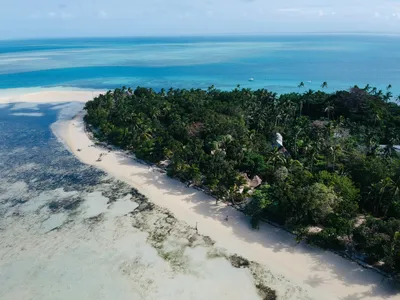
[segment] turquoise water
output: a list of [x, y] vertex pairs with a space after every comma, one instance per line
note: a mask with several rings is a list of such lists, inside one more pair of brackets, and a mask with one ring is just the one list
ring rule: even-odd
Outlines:
[[205, 88], [212, 85], [222, 89], [232, 88], [239, 84], [243, 87], [258, 88], [264, 87], [279, 92], [298, 91], [297, 84], [303, 80], [306, 85], [305, 89], [318, 89], [323, 81], [327, 81], [330, 90], [345, 89], [355, 84], [362, 86], [368, 83], [383, 89], [390, 83], [395, 93], [400, 93], [400, 36], [368, 36], [336, 35], [324, 36], [312, 35], [306, 36], [233, 37], [159, 38], [104, 38], [12, 41], [0, 41], [0, 89], [23, 87], [48, 87], [59, 86], [89, 88], [112, 88], [125, 85], [134, 87], [138, 85], [152, 87], [156, 89], [173, 87], [186, 88], [196, 87]]

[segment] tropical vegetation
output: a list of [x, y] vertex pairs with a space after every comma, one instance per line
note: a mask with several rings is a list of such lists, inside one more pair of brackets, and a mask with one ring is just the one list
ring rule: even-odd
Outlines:
[[[123, 87], [99, 96], [87, 103], [85, 120], [99, 139], [131, 151], [140, 159], [153, 163], [160, 163], [166, 166], [168, 174], [190, 184], [203, 187], [218, 199], [231, 202], [241, 208], [250, 216], [253, 227], [258, 228], [260, 219], [277, 223], [297, 233], [299, 237], [319, 246], [348, 253], [355, 253], [369, 263], [379, 266], [389, 272], [400, 273], [400, 157], [394, 146], [400, 144], [400, 106], [395, 103], [390, 84], [384, 92], [368, 85], [363, 88], [355, 86], [349, 89], [330, 93], [323, 91], [308, 91], [278, 95], [265, 89], [253, 90], [238, 87], [229, 91], [218, 90], [213, 86], [206, 90], [198, 89], [173, 89], [157, 91], [147, 88], [139, 87], [134, 90]], [[256, 187], [248, 184], [253, 177], [263, 182]], [[276, 142], [277, 133], [283, 136], [283, 146]], [[325, 82], [320, 86], [325, 89], [329, 85]], [[298, 88], [304, 88], [303, 81]]]

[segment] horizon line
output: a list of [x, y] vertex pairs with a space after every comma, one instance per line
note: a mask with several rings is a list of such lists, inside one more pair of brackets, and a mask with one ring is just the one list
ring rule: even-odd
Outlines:
[[117, 35], [113, 36], [107, 35], [103, 36], [99, 35], [77, 36], [70, 36], [58, 37], [54, 36], [44, 37], [28, 37], [6, 38], [1, 38], [0, 36], [0, 41], [4, 41], [43, 40], [54, 40], [77, 39], [95, 39], [104, 38], [109, 39], [116, 38], [114, 39], [123, 38], [150, 38], [195, 38], [193, 37], [202, 38], [225, 37], [259, 37], [280, 36], [278, 35], [287, 36], [308, 36], [312, 35], [317, 36], [342, 35], [372, 36], [400, 36], [400, 32], [376, 32], [356, 31], [354, 32], [280, 32], [258, 33], [226, 33], [204, 34], [195, 34], [187, 35], [189, 34], [179, 35]]

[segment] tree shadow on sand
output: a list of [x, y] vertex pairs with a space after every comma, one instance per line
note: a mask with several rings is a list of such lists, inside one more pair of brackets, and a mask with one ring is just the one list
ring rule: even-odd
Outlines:
[[[294, 236], [284, 230], [262, 222], [259, 230], [252, 230], [249, 218], [239, 211], [228, 205], [221, 203], [216, 204], [216, 200], [202, 192], [190, 187], [155, 170], [151, 172], [148, 167], [137, 162], [122, 154], [118, 156], [119, 164], [135, 166], [140, 169], [131, 175], [139, 176], [148, 184], [158, 189], [164, 195], [179, 196], [179, 201], [190, 203], [190, 210], [206, 218], [211, 219], [230, 229], [237, 238], [250, 244], [256, 244], [263, 247], [268, 258], [268, 252], [278, 252], [306, 256], [311, 263], [306, 266], [315, 273], [302, 281], [313, 288], [329, 283], [329, 279], [322, 278], [317, 272], [329, 272], [332, 278], [339, 280], [346, 286], [353, 286], [358, 289], [360, 285], [368, 286], [370, 290], [360, 293], [349, 295], [342, 299], [348, 300], [369, 297], [377, 297], [385, 299], [400, 292], [387, 280], [383, 280], [383, 276], [372, 270], [366, 269], [357, 264], [331, 252], [310, 246], [303, 242], [297, 243]], [[201, 222], [198, 229], [201, 233]], [[194, 226], [196, 220], [193, 220], [194, 224], [188, 224]], [[228, 215], [230, 220], [225, 220]]]

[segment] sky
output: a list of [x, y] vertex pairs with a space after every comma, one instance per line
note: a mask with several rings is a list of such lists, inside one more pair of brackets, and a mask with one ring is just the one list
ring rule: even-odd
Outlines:
[[0, 0], [0, 39], [102, 36], [161, 36], [194, 35], [245, 34], [336, 32], [363, 32], [400, 33], [400, 0], [282, 0], [278, 1], [262, 0], [122, 0]]

